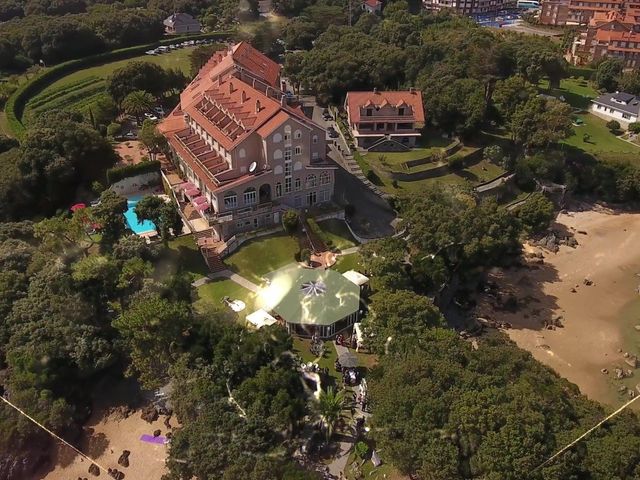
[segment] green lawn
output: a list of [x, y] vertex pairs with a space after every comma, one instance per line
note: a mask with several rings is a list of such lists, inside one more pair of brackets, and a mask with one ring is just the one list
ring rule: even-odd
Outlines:
[[[640, 147], [636, 146], [618, 138], [606, 128], [606, 121], [591, 114], [581, 114], [577, 116], [582, 119], [584, 123], [578, 126], [574, 126], [574, 135], [566, 139], [563, 143], [583, 150], [592, 154], [600, 160], [622, 159], [632, 160], [636, 162], [640, 160]], [[583, 139], [586, 133], [590, 136], [587, 143]]]
[[590, 82], [586, 80], [568, 78], [561, 80], [560, 88], [548, 89], [548, 81], [544, 80], [539, 83], [540, 92], [546, 94], [558, 97], [563, 96], [565, 101], [575, 108], [586, 109], [590, 108], [590, 100], [598, 96], [598, 93]]
[[75, 109], [83, 109], [105, 94], [106, 79], [113, 71], [124, 66], [130, 62], [137, 61], [144, 61], [160, 65], [164, 68], [178, 68], [188, 75], [190, 70], [189, 53], [194, 47], [173, 50], [163, 55], [144, 55], [84, 69], [74, 72], [54, 82], [28, 101], [24, 114], [24, 120], [27, 125], [32, 117], [54, 108]]
[[297, 239], [284, 233], [261, 237], [251, 240], [242, 245], [239, 249], [225, 260], [230, 269], [236, 272], [257, 284], [262, 283], [262, 277], [266, 274], [295, 261], [295, 255], [299, 250], [299, 245]]
[[491, 180], [505, 172], [502, 168], [486, 160], [482, 160], [477, 164], [459, 171], [428, 179], [410, 182], [400, 181], [397, 182], [395, 187], [389, 179], [384, 178], [382, 189], [388, 193], [395, 194], [406, 192], [413, 193], [422, 191], [430, 186], [438, 183], [446, 185], [469, 185], [473, 186]]
[[209, 272], [205, 262], [195, 243], [195, 241], [192, 235], [185, 235], [169, 241], [169, 251], [165, 251], [156, 262], [155, 278], [165, 278], [172, 275], [180, 269], [189, 273], [193, 280], [206, 276]]
[[[301, 338], [293, 335], [293, 353], [297, 354], [305, 363], [312, 362], [317, 362], [320, 368], [327, 368], [336, 386], [340, 384], [342, 380], [341, 374], [335, 370], [334, 365], [337, 358], [337, 353], [332, 341], [324, 341], [324, 356], [318, 359], [310, 351], [310, 340]], [[323, 386], [325, 389], [327, 386]]]
[[438, 132], [430, 132], [421, 137], [418, 141], [417, 147], [405, 152], [371, 152], [363, 155], [364, 159], [369, 162], [375, 161], [386, 167], [397, 170], [406, 161], [422, 159], [440, 151], [445, 147], [452, 143], [451, 139], [443, 138]]
[[341, 273], [351, 270], [359, 270], [360, 267], [359, 262], [358, 253], [352, 253], [354, 254], [342, 255], [338, 256], [336, 263], [332, 268], [337, 271]]
[[238, 315], [239, 319], [244, 323], [246, 315], [255, 311], [258, 307], [256, 304], [256, 295], [252, 292], [248, 290], [229, 279], [215, 279], [208, 283], [197, 288], [197, 298], [193, 305], [198, 312], [205, 312], [211, 310], [216, 310], [223, 306], [222, 299], [226, 296], [230, 297], [233, 301], [235, 299], [242, 300], [246, 305], [246, 309]]
[[320, 236], [325, 243], [329, 240], [332, 242], [333, 246], [340, 250], [344, 250], [357, 245], [357, 241], [354, 239], [344, 221], [339, 219], [329, 219], [317, 223], [321, 230]]

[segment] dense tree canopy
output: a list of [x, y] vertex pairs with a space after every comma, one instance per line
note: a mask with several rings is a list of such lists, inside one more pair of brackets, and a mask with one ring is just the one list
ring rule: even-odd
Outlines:
[[604, 479], [609, 478], [632, 479], [638, 475], [639, 453], [628, 449], [622, 456], [614, 445], [635, 448], [640, 425], [633, 413], [624, 416], [585, 440], [582, 447], [574, 449], [544, 468], [536, 469], [549, 456], [603, 417], [603, 409], [579, 394], [579, 390], [533, 359], [530, 354], [501, 338], [484, 339], [477, 351], [451, 331], [435, 329], [424, 331], [419, 337], [420, 347], [409, 354], [383, 356], [379, 367], [373, 371], [369, 382], [373, 409], [373, 434], [379, 448], [393, 464], [406, 473], [416, 473], [422, 478], [447, 480], [473, 478], [502, 479], [554, 479], [583, 478]]

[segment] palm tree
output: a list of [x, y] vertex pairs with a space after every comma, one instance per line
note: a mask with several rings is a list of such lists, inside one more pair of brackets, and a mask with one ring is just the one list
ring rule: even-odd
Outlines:
[[318, 397], [316, 408], [325, 429], [327, 442], [328, 442], [333, 434], [336, 423], [340, 417], [345, 405], [345, 399], [343, 391], [335, 392], [333, 387], [328, 387], [326, 391], [321, 391]]
[[125, 113], [135, 116], [137, 124], [140, 125], [140, 120], [144, 113], [149, 112], [153, 107], [155, 103], [155, 98], [149, 93], [141, 90], [137, 90], [128, 94], [123, 100], [121, 106]]

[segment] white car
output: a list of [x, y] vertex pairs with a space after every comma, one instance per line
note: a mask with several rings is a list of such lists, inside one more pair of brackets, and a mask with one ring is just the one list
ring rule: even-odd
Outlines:
[[146, 118], [147, 119], [154, 121], [158, 120], [158, 117], [155, 115], [151, 113], [145, 113], [144, 115]]

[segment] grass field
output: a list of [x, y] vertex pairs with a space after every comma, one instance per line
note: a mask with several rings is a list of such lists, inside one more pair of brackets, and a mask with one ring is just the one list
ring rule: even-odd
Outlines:
[[193, 280], [206, 276], [209, 272], [203, 258], [196, 245], [192, 235], [185, 235], [169, 241], [169, 250], [165, 252], [155, 263], [156, 268], [154, 276], [159, 279], [166, 278], [181, 269], [189, 274]]
[[295, 255], [299, 250], [299, 245], [297, 239], [284, 233], [282, 233], [253, 239], [244, 244], [235, 252], [224, 260], [230, 269], [252, 281], [258, 284], [262, 283], [262, 277], [266, 274], [295, 261]]
[[351, 270], [359, 270], [360, 268], [359, 261], [357, 252], [352, 254], [338, 256], [336, 263], [332, 268], [337, 271], [341, 273]]
[[435, 132], [431, 134], [423, 135], [419, 141], [417, 147], [405, 152], [373, 152], [362, 155], [367, 162], [374, 160], [381, 162], [384, 165], [397, 170], [395, 167], [400, 167], [406, 161], [422, 159], [438, 152], [452, 143], [451, 139], [441, 138], [443, 137]]
[[163, 55], [144, 55], [88, 68], [74, 72], [58, 80], [47, 87], [27, 103], [24, 114], [24, 121], [26, 125], [36, 116], [52, 109], [62, 109], [83, 110], [105, 94], [106, 79], [114, 71], [133, 61], [144, 61], [160, 65], [164, 68], [178, 68], [188, 75], [190, 70], [189, 53], [194, 47], [173, 50]]
[[198, 312], [205, 312], [220, 309], [221, 307], [225, 308], [222, 300], [226, 295], [233, 300], [237, 299], [243, 301], [246, 305], [245, 311], [239, 313], [239, 320], [244, 321], [247, 314], [254, 312], [257, 308], [256, 295], [252, 292], [248, 290], [229, 279], [216, 279], [208, 283], [197, 288], [197, 298], [193, 305]]
[[408, 192], [412, 193], [419, 192], [430, 185], [433, 185], [438, 183], [446, 185], [463, 185], [468, 184], [473, 186], [493, 179], [505, 172], [501, 167], [500, 167], [486, 160], [482, 160], [477, 164], [459, 171], [433, 178], [410, 182], [398, 181], [394, 185], [391, 180], [381, 177], [382, 184], [381, 189], [388, 193], [393, 194]]
[[[576, 118], [580, 118], [584, 123], [574, 127], [574, 134], [561, 143], [583, 150], [601, 160], [610, 160], [614, 159], [636, 161], [640, 161], [640, 148], [616, 137], [606, 126], [606, 121], [596, 116], [586, 112], [590, 107], [592, 99], [599, 94], [588, 81], [584, 80], [568, 78], [561, 81], [560, 88], [547, 91], [547, 82], [541, 82], [539, 86], [542, 92], [558, 97], [563, 97], [573, 108], [585, 110], [585, 112], [576, 114]], [[585, 134], [589, 134], [588, 142], [583, 141]]]
[[329, 219], [317, 223], [321, 230], [321, 234], [322, 240], [326, 243], [328, 239], [332, 242], [333, 246], [340, 250], [344, 250], [357, 245], [356, 241], [351, 234], [344, 221], [339, 219]]

